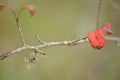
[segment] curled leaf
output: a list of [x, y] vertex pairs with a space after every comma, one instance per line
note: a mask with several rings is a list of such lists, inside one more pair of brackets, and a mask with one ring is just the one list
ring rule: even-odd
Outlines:
[[112, 27], [110, 23], [107, 23], [100, 28], [94, 32], [90, 32], [88, 35], [88, 39], [92, 47], [96, 49], [100, 49], [104, 47], [106, 43], [106, 41], [105, 37], [103, 33], [103, 31], [107, 32], [108, 34], [112, 34], [112, 32], [111, 27]]
[[107, 22], [109, 23], [107, 23], [101, 27], [102, 30], [106, 32], [108, 33], [106, 34], [112, 34], [113, 33], [111, 29], [112, 26], [111, 23]]
[[34, 6], [32, 5], [28, 5], [24, 6], [21, 10], [21, 11], [25, 9], [28, 9], [31, 17], [35, 14], [35, 10], [36, 11]]
[[96, 49], [100, 49], [104, 47], [106, 43], [105, 37], [101, 29], [98, 29], [100, 30], [96, 30], [95, 32], [90, 32], [88, 35], [88, 39], [92, 47]]
[[1, 4], [0, 7], [0, 11], [3, 11], [4, 7], [6, 7], [13, 12], [14, 15], [16, 15], [14, 7], [10, 4], [6, 3], [5, 4]]

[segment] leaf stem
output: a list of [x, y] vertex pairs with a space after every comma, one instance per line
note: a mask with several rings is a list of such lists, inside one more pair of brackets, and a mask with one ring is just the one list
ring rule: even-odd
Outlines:
[[19, 25], [19, 18], [16, 18], [16, 21], [18, 29], [20, 36], [20, 37], [22, 41], [22, 45], [25, 46], [26, 46], [26, 43], [21, 29]]

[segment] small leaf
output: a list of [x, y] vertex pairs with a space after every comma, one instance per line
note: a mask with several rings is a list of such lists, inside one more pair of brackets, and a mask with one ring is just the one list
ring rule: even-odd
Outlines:
[[107, 23], [101, 27], [102, 30], [106, 32], [108, 33], [106, 34], [112, 34], [113, 33], [111, 29], [112, 26], [111, 23]]
[[14, 7], [10, 4], [6, 3], [5, 4], [1, 4], [0, 7], [0, 11], [3, 11], [4, 7], [6, 7], [13, 12], [14, 15], [16, 15]]
[[35, 10], [36, 11], [34, 6], [32, 5], [28, 5], [24, 6], [21, 10], [21, 11], [25, 9], [28, 9], [31, 17], [35, 14]]

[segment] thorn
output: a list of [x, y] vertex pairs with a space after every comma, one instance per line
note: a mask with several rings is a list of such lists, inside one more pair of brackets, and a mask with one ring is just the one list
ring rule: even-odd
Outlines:
[[35, 37], [38, 41], [39, 43], [44, 44], [46, 43], [40, 39], [37, 33], [35, 36]]
[[35, 52], [38, 52], [43, 55], [47, 55], [46, 54], [45, 52], [40, 50], [37, 48], [36, 47]]

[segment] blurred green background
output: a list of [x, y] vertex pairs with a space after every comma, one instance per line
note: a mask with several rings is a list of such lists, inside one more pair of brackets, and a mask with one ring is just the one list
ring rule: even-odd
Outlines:
[[[27, 51], [21, 52], [6, 59], [2, 61], [0, 61], [0, 80], [120, 80], [120, 49], [115, 43], [111, 41], [107, 41], [106, 45], [103, 49], [99, 50], [93, 49], [88, 42], [72, 47], [66, 46], [64, 46], [50, 47], [42, 49], [43, 51], [47, 52], [47, 56], [43, 56], [38, 54], [37, 56], [37, 60], [32, 64], [33, 66], [26, 65], [25, 62], [25, 57], [32, 51]], [[12, 4], [15, 6], [17, 13], [23, 5], [31, 4], [35, 6], [36, 6], [36, 14], [31, 19], [27, 10], [22, 12], [20, 19], [20, 25], [24, 34], [25, 39], [29, 45], [37, 45], [39, 44], [33, 35], [38, 34], [43, 41], [57, 41], [70, 40], [80, 38], [87, 36], [88, 33], [95, 30], [96, 28], [96, 20], [97, 12], [98, 0], [0, 0], [0, 3], [7, 2]], [[13, 14], [12, 15], [11, 11], [5, 8], [3, 12], [0, 12], [0, 54], [1, 54], [7, 51], [15, 49], [21, 46], [21, 42], [20, 39]], [[112, 29], [114, 33], [112, 36], [120, 37], [120, 11], [114, 8], [108, 1], [104, 0], [103, 1], [100, 19], [100, 25], [101, 25], [107, 22], [111, 22], [112, 26]], [[114, 0], [115, 3], [120, 4], [120, 0]], [[32, 68], [28, 70], [27, 66]]]

